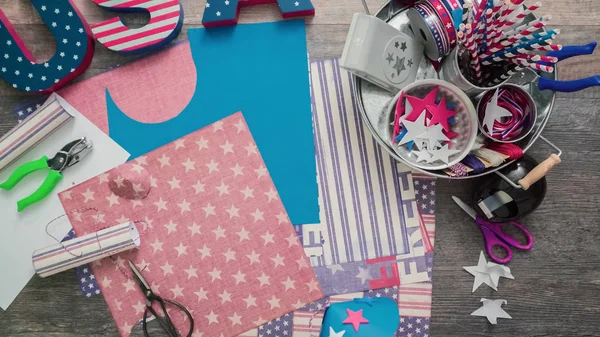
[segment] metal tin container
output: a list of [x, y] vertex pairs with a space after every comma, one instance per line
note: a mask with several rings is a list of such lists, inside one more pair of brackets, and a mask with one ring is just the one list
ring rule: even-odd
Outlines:
[[[425, 170], [414, 166], [400, 158], [389, 144], [387, 137], [389, 124], [388, 113], [389, 105], [393, 103], [393, 94], [357, 77], [353, 76], [355, 90], [360, 112], [365, 123], [377, 142], [396, 160], [424, 173], [435, 177], [447, 179], [470, 179], [490, 174], [501, 170], [515, 161], [507, 162], [499, 167], [489, 169], [482, 173], [463, 177], [450, 177], [442, 171], [435, 171]], [[532, 96], [536, 103], [537, 109], [537, 120], [532, 132], [524, 139], [517, 143], [526, 153], [541, 136], [543, 130], [552, 112], [555, 97], [555, 93], [549, 90], [540, 91], [536, 84], [529, 83], [521, 85], [523, 79], [515, 74], [507, 83], [518, 84]], [[406, 7], [399, 6], [395, 1], [390, 1], [378, 10], [375, 16], [387, 22], [404, 33], [414, 36], [410, 28]], [[424, 58], [421, 64], [416, 79], [438, 79], [438, 74], [428, 60]], [[543, 76], [552, 80], [556, 79], [557, 72], [550, 74], [544, 74]], [[559, 151], [554, 145], [542, 137], [551, 146]], [[479, 103], [476, 98], [474, 104]], [[515, 187], [519, 186], [511, 182]]]

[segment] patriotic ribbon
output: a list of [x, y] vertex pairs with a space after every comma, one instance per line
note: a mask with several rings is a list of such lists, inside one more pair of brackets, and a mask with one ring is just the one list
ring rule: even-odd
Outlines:
[[436, 46], [440, 55], [447, 55], [451, 50], [450, 46], [450, 42], [442, 22], [433, 9], [430, 4], [425, 2], [417, 4], [414, 8], [419, 14], [423, 19], [428, 28], [431, 32], [434, 38]]
[[[488, 132], [488, 135], [497, 140], [505, 142], [513, 141], [519, 138], [530, 130], [533, 125], [534, 119], [534, 109], [530, 98], [524, 91], [514, 89], [510, 87], [499, 89], [498, 100], [498, 106], [502, 107], [511, 113], [511, 116], [505, 118], [501, 121], [495, 121], [492, 132]], [[493, 95], [484, 98], [487, 103], [483, 105], [479, 112], [481, 120], [485, 112], [485, 108]]]

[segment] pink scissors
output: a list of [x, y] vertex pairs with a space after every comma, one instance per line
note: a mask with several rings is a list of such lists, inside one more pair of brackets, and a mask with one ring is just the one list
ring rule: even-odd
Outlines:
[[[502, 229], [502, 223], [495, 223], [484, 219], [477, 215], [476, 211], [458, 198], [454, 196], [452, 197], [456, 204], [460, 207], [475, 220], [483, 235], [487, 253], [490, 258], [495, 262], [501, 264], [505, 264], [511, 261], [512, 257], [512, 247], [522, 250], [531, 250], [534, 244], [534, 240], [531, 234], [524, 226], [517, 222], [510, 222], [511, 225], [519, 229], [525, 236], [527, 240], [527, 244], [523, 245], [518, 242], [515, 238], [505, 233]], [[503, 248], [506, 252], [506, 258], [500, 258], [494, 255], [493, 250], [496, 246]]]

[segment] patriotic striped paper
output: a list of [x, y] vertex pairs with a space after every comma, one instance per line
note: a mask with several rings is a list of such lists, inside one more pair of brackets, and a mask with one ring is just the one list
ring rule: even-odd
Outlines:
[[125, 223], [96, 232], [68, 241], [64, 243], [60, 243], [40, 249], [34, 252], [32, 259], [35, 272], [41, 277], [47, 277], [75, 267], [139, 247], [140, 243], [140, 236], [134, 223], [130, 221]]
[[380, 148], [363, 124], [356, 108], [356, 103], [351, 94], [353, 84], [349, 73], [339, 68], [338, 59], [314, 62], [311, 66], [315, 140], [319, 188], [319, 197], [324, 241], [328, 243], [323, 245], [324, 263], [330, 265], [407, 254], [411, 252], [409, 236], [403, 214], [403, 207], [397, 168], [393, 159]]
[[55, 98], [49, 100], [34, 113], [24, 120], [7, 134], [0, 139], [0, 171], [16, 160], [59, 128], [64, 125], [73, 118], [58, 102]]
[[91, 27], [94, 36], [102, 45], [111, 50], [124, 53], [141, 53], [159, 48], [171, 42], [178, 35], [181, 30], [183, 22], [183, 10], [178, 0], [92, 0], [97, 4], [110, 10], [123, 12], [140, 11], [146, 11], [150, 13], [150, 19], [147, 25], [138, 29], [133, 29], [126, 27], [118, 16], [114, 18], [97, 24]]

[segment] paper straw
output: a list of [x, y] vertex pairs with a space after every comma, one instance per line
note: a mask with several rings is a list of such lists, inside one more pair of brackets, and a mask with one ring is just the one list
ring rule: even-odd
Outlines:
[[[510, 9], [513, 4], [510, 0], [505, 0], [500, 12], [500, 16], [498, 18], [494, 23], [494, 25], [498, 30], [502, 31], [502, 28], [507, 17]], [[493, 42], [494, 44], [498, 43], [499, 39], [498, 35]]]
[[517, 57], [523, 58], [537, 62], [539, 61], [541, 62], [550, 63], [554, 64], [559, 62], [559, 60], [557, 57], [541, 55], [527, 54], [521, 54]]
[[508, 4], [506, 11], [502, 13], [502, 25], [497, 28], [501, 29], [509, 24], [507, 20], [512, 13], [520, 6], [521, 6], [524, 1], [525, 0], [515, 0], [511, 1], [509, 0], [505, 0], [509, 3]]
[[[544, 27], [546, 24], [552, 17], [551, 15], [545, 15], [540, 18], [536, 20], [534, 20], [526, 24], [509, 31], [505, 32], [505, 35], [508, 37], [521, 33], [521, 32], [529, 29], [533, 32]], [[532, 27], [536, 27], [538, 29], [532, 29]]]
[[521, 22], [530, 14], [541, 7], [543, 3], [539, 2], [538, 2], [533, 5], [526, 8], [523, 12], [518, 14], [513, 21], [506, 21], [504, 26], [512, 27], [514, 25]]
[[560, 29], [549, 29], [549, 30], [542, 32], [538, 33], [534, 33], [530, 35], [523, 36], [520, 41], [526, 42], [531, 40], [547, 38], [547, 37], [555, 35], [555, 36], [560, 34]]
[[139, 247], [140, 243], [140, 236], [134, 223], [130, 221], [125, 223], [83, 236], [78, 238], [37, 250], [33, 254], [32, 261], [35, 272], [41, 277], [46, 277], [116, 254]]
[[543, 47], [551, 45], [552, 39], [541, 41], [532, 41], [500, 52], [484, 59], [484, 65], [488, 65], [487, 61], [488, 62], [499, 62], [507, 59], [508, 58], [517, 56], [520, 53], [526, 53], [530, 51], [538, 50]]
[[482, 28], [482, 24], [483, 26], [485, 24], [485, 20], [483, 20], [486, 9], [490, 0], [480, 0], [479, 7], [477, 7], [477, 12], [475, 15], [473, 24], [472, 28], [474, 36], [474, 40], [476, 44], [480, 41], [482, 34], [480, 35], [479, 33]]
[[60, 104], [57, 100], [57, 95], [53, 95], [37, 110], [0, 139], [0, 171], [22, 156], [36, 145], [73, 118]]
[[530, 68], [534, 70], [550, 73], [554, 73], [554, 67], [535, 63], [533, 63], [519, 59], [513, 58], [515, 59], [510, 59], [517, 63]]
[[486, 32], [485, 34], [486, 38], [485, 43], [486, 47], [488, 47], [492, 45], [493, 37], [493, 25], [492, 27], [493, 19], [493, 11], [492, 9], [488, 9], [485, 14], [486, 14]]
[[[518, 34], [508, 39], [499, 42], [489, 47], [486, 51], [481, 53], [480, 58], [484, 59], [489, 57], [499, 52], [508, 48], [516, 47], [518, 42], [529, 42], [535, 40], [526, 38], [533, 32], [528, 32], [524, 31], [524, 32]], [[545, 37], [549, 37], [552, 39], [556, 38], [555, 34], [551, 35], [545, 34], [538, 34], [540, 40]]]
[[481, 81], [481, 66], [480, 61], [477, 54], [477, 48], [474, 42], [474, 38], [472, 29], [472, 25], [466, 25], [467, 37], [467, 48], [471, 55], [471, 63], [475, 72], [476, 77], [477, 81]]

